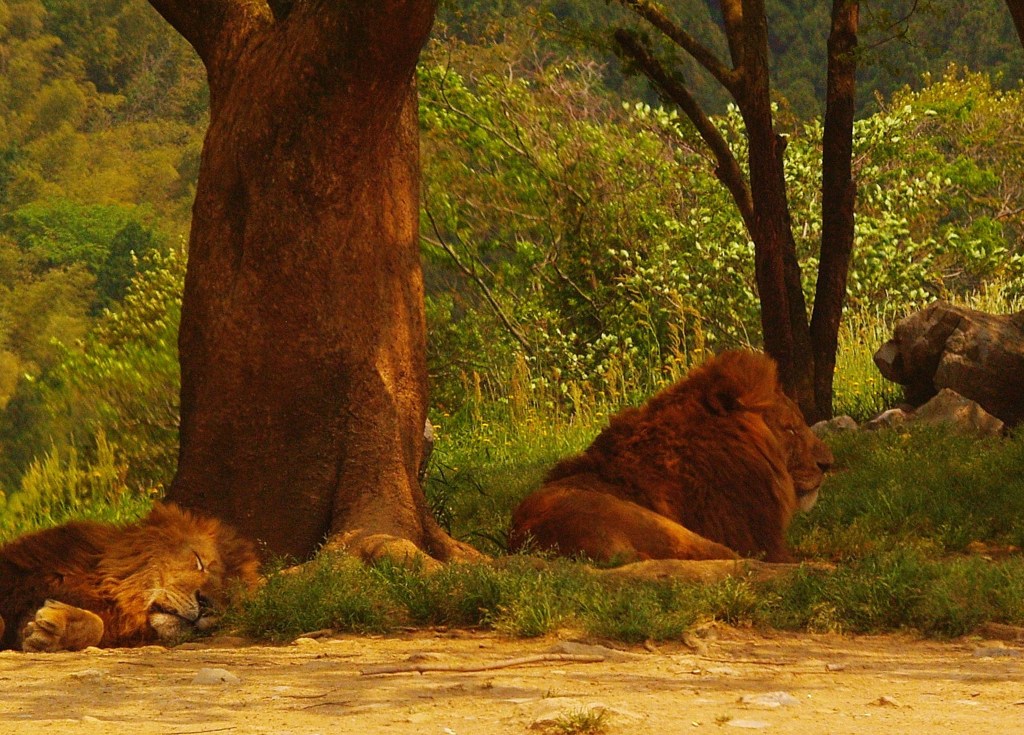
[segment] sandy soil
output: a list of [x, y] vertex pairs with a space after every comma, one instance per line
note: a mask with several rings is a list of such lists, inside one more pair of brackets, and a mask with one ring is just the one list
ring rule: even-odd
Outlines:
[[[1024, 732], [1024, 647], [1019, 643], [974, 638], [951, 642], [923, 641], [908, 637], [767, 634], [714, 627], [689, 643], [623, 650], [554, 640], [522, 641], [460, 631], [418, 632], [401, 636], [304, 638], [289, 646], [240, 646], [228, 639], [166, 650], [156, 647], [46, 655], [0, 653], [0, 734], [46, 733], [144, 735], [217, 733], [334, 734], [421, 733], [443, 735], [484, 735], [551, 732], [551, 719], [597, 707], [606, 709], [607, 733], [727, 732], [748, 729], [792, 734], [963, 733], [975, 734]], [[558, 661], [480, 672], [443, 672], [367, 675], [363, 672], [374, 665], [418, 662], [422, 665], [467, 666], [550, 652], [602, 656], [597, 664]]]

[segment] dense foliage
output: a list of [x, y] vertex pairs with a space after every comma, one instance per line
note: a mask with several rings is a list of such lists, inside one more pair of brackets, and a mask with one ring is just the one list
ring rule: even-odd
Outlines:
[[[671, 112], [641, 103], [623, 104], [604, 95], [590, 66], [572, 62], [516, 68], [514, 75], [450, 62], [426, 64], [421, 75], [425, 158], [424, 246], [431, 268], [430, 314], [436, 401], [452, 408], [477, 382], [502, 397], [512, 381], [529, 376], [531, 389], [616, 391], [623, 383], [643, 395], [704, 349], [757, 342], [759, 319], [752, 267], [752, 244], [694, 131]], [[848, 307], [857, 310], [884, 304], [901, 311], [935, 298], [967, 293], [992, 280], [1021, 288], [1021, 216], [1017, 186], [1024, 158], [1007, 130], [1021, 130], [1020, 91], [998, 92], [986, 76], [951, 69], [918, 92], [902, 91], [855, 125], [855, 165], [859, 194]], [[820, 121], [788, 121], [787, 175], [800, 257], [813, 262], [820, 242]], [[743, 147], [739, 115], [731, 109], [717, 121], [732, 146]], [[813, 298], [813, 283], [806, 283], [807, 300]]]

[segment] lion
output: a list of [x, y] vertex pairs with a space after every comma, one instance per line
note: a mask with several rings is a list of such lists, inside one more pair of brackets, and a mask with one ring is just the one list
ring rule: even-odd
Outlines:
[[834, 461], [831, 450], [810, 431], [795, 403], [781, 390], [774, 361], [762, 353], [736, 349], [722, 353], [652, 397], [645, 405], [620, 411], [584, 452], [556, 463], [539, 490], [524, 499], [513, 513], [509, 539], [510, 552], [532, 548], [609, 563], [656, 559], [723, 559], [751, 557], [779, 563], [793, 560], [784, 537], [795, 511], [813, 508], [826, 470]]
[[259, 582], [258, 561], [253, 545], [216, 519], [196, 515], [171, 504], [157, 504], [143, 520], [123, 527], [79, 520], [32, 533], [0, 546], [0, 648], [38, 652], [82, 649], [89, 646], [121, 647], [179, 640], [189, 632], [209, 630], [216, 622], [230, 592], [255, 586]]

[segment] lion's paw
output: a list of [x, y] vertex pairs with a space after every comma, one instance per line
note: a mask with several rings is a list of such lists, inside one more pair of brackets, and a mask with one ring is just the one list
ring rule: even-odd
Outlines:
[[36, 612], [34, 619], [25, 626], [22, 636], [22, 650], [28, 652], [76, 651], [99, 644], [103, 635], [104, 625], [102, 619], [92, 612], [53, 600], [49, 600]]

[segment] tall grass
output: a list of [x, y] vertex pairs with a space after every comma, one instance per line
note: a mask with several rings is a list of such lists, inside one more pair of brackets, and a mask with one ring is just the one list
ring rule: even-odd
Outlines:
[[127, 468], [101, 430], [97, 435], [92, 459], [86, 460], [73, 445], [63, 451], [55, 446], [40, 458], [34, 460], [21, 478], [19, 490], [9, 496], [0, 492], [0, 542], [35, 529], [57, 525], [73, 518], [84, 518], [112, 522], [130, 521], [145, 513], [152, 503], [152, 498], [128, 491], [125, 482]]
[[890, 309], [880, 308], [875, 310], [847, 313], [840, 327], [833, 389], [834, 393], [833, 404], [835, 415], [848, 415], [862, 422], [899, 403], [902, 393], [899, 386], [884, 379], [878, 371], [873, 361], [873, 354], [884, 342], [891, 338], [894, 326], [903, 316]]

